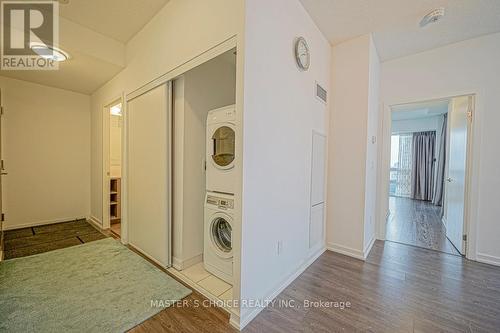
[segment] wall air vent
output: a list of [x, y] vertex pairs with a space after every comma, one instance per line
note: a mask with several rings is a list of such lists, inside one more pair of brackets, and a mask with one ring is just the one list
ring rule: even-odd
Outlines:
[[322, 86], [317, 83], [316, 84], [316, 97], [326, 104], [327, 102], [327, 92]]

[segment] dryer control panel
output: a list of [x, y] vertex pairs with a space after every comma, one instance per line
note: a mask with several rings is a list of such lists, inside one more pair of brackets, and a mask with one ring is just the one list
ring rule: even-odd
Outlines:
[[223, 209], [233, 209], [234, 207], [234, 200], [232, 199], [228, 199], [210, 195], [208, 195], [207, 198], [207, 204], [213, 205]]

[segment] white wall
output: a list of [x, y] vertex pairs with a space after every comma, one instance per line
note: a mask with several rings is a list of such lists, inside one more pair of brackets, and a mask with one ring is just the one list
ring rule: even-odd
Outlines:
[[377, 137], [379, 116], [380, 76], [380, 62], [373, 39], [370, 36], [369, 43], [369, 67], [368, 90], [368, 107], [366, 152], [367, 151], [366, 161], [365, 184], [366, 182], [365, 193], [364, 226], [363, 255], [367, 256], [375, 240], [376, 232], [377, 175], [377, 164], [378, 150]]
[[236, 83], [236, 68], [235, 55], [230, 51], [186, 73], [182, 78], [174, 82], [174, 178], [175, 184], [174, 188], [173, 251], [173, 261], [177, 269], [183, 269], [201, 260], [203, 252], [204, 230], [204, 205], [206, 189], [205, 181], [206, 175], [204, 168], [206, 145], [206, 123], [208, 111], [235, 103]]
[[4, 77], [0, 77], [0, 85], [5, 113], [3, 117], [3, 156], [8, 175], [3, 178], [3, 209], [6, 215], [5, 227], [9, 229], [32, 225], [69, 220], [88, 216], [90, 211], [90, 96]]
[[434, 117], [429, 117], [413, 119], [392, 120], [392, 133], [409, 133], [425, 131], [435, 131], [440, 130], [440, 121], [442, 118], [442, 116], [432, 116]]
[[442, 115], [438, 116], [429, 117], [413, 119], [392, 120], [391, 134], [406, 133], [410, 133], [428, 131], [436, 131], [435, 152], [436, 159], [439, 155], [440, 143], [442, 131], [443, 117]]
[[337, 45], [332, 50], [332, 104], [330, 122], [328, 185], [327, 236], [328, 247], [332, 250], [363, 259], [367, 254], [374, 237], [376, 197], [376, 167], [377, 148], [376, 139], [378, 116], [379, 63], [371, 35], [364, 35]]
[[[312, 130], [327, 133], [327, 107], [315, 97], [315, 80], [324, 87], [329, 88], [330, 45], [297, 0], [248, 0], [246, 4], [244, 94], [243, 135], [243, 201], [241, 267], [241, 299], [254, 300], [272, 297], [281, 287], [286, 286], [314, 254], [309, 252], [309, 224]], [[302, 35], [308, 42], [311, 52], [311, 67], [306, 73], [298, 70], [293, 55], [294, 38]], [[241, 310], [241, 319], [243, 324], [256, 315], [259, 309], [244, 306]], [[277, 253], [278, 241], [282, 241], [283, 247], [281, 255]]]
[[122, 151], [122, 137], [123, 117], [116, 115], [110, 115], [110, 171], [111, 177], [121, 177]]
[[[497, 81], [500, 76], [500, 33], [497, 33], [465, 41], [383, 63], [381, 70], [381, 95], [385, 106], [407, 102], [412, 102], [472, 93], [477, 93], [473, 138], [471, 205], [470, 220], [473, 227], [469, 232], [471, 258], [500, 265], [500, 244], [497, 239], [500, 234], [500, 225], [497, 221], [500, 214], [498, 199], [500, 195], [500, 156], [498, 152], [500, 113], [497, 108], [500, 94], [500, 86]], [[386, 179], [388, 174], [388, 159], [382, 159], [380, 179]], [[383, 200], [380, 207], [379, 218], [383, 222], [388, 203]], [[381, 181], [378, 191], [381, 198], [387, 197], [387, 190]], [[390, 115], [387, 106], [384, 111], [383, 124], [390, 124]], [[390, 134], [388, 126], [383, 126], [384, 140]], [[384, 142], [384, 156], [388, 156], [388, 145]]]

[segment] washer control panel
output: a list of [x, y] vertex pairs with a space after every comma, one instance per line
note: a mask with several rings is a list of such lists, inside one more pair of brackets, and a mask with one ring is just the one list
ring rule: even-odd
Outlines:
[[206, 199], [207, 204], [213, 205], [223, 209], [233, 209], [234, 207], [234, 200], [232, 199], [228, 199], [210, 195], [207, 195], [207, 201]]

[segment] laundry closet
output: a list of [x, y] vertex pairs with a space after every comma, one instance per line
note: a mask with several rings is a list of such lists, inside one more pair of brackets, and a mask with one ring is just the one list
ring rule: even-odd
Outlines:
[[233, 255], [232, 232], [235, 221], [233, 214], [235, 183], [235, 158], [236, 121], [235, 106], [236, 84], [236, 51], [231, 50], [187, 72], [173, 81], [172, 144], [173, 149], [172, 168], [172, 267], [170, 271], [210, 298], [225, 299], [232, 299], [233, 269]]

